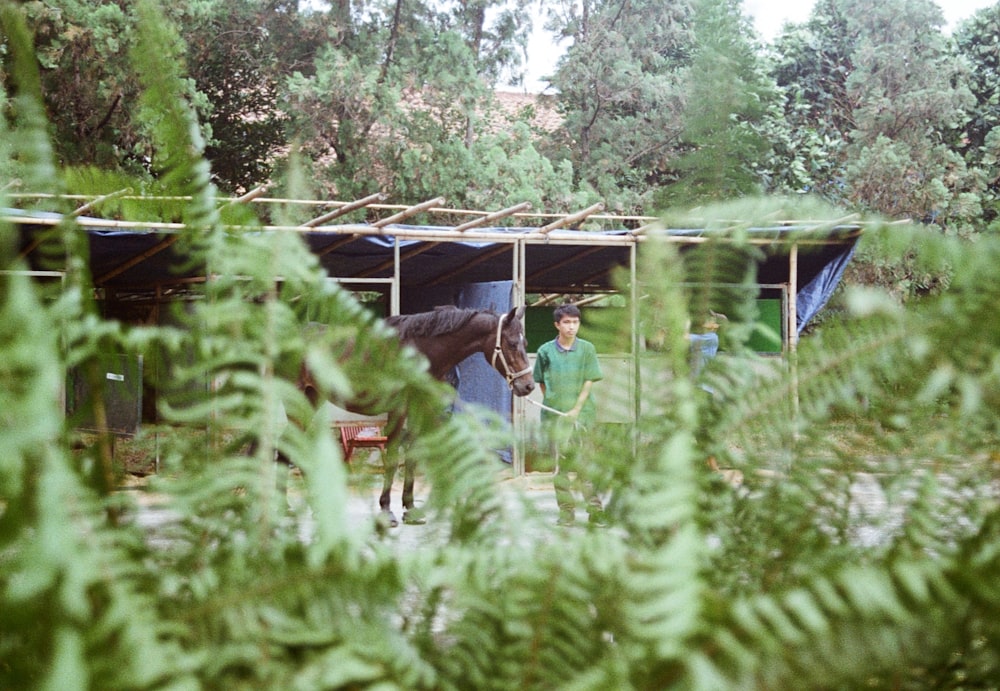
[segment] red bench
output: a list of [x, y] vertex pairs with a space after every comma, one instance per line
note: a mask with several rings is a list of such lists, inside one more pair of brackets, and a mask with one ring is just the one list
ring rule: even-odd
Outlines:
[[378, 448], [385, 459], [386, 446], [388, 439], [383, 433], [382, 427], [378, 426], [358, 424], [359, 425], [344, 425], [340, 426], [342, 444], [345, 462], [349, 463], [354, 450], [360, 448]]

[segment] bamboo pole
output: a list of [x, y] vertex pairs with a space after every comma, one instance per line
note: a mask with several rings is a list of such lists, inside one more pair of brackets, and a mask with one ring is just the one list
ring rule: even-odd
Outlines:
[[[68, 215], [69, 218], [76, 218], [86, 212], [96, 204], [109, 199], [122, 196], [131, 193], [131, 188], [124, 188], [124, 189], [94, 199], [80, 206]], [[18, 259], [24, 259], [30, 255], [42, 243], [44, 238], [40, 236], [35, 238], [24, 248], [19, 253]]]
[[592, 305], [605, 299], [611, 295], [611, 293], [600, 293], [602, 294], [591, 295], [573, 302], [572, 304], [578, 307], [582, 307]]
[[[512, 457], [513, 473], [515, 477], [522, 477], [525, 473], [526, 424], [525, 415], [525, 402], [521, 396], [511, 396], [511, 418], [514, 435], [514, 443], [512, 449]], [[512, 261], [512, 282], [514, 289], [512, 300], [514, 308], [524, 305], [526, 296], [524, 279], [525, 255], [525, 246], [518, 242], [513, 244]], [[524, 328], [526, 318], [523, 314], [520, 321]]]
[[230, 201], [226, 206], [231, 206], [248, 203], [262, 197], [269, 187], [267, 184], [256, 188], [237, 198]]
[[354, 241], [358, 236], [353, 234], [352, 235], [340, 236], [339, 239], [315, 251], [316, 257], [321, 257], [334, 251]]
[[387, 195], [383, 193], [376, 193], [361, 199], [345, 204], [339, 208], [315, 218], [303, 224], [306, 227], [313, 227], [326, 224], [328, 222], [358, 209], [366, 207], [376, 202], [384, 201]]
[[[530, 202], [523, 203], [481, 218], [454, 228], [452, 232], [458, 233], [513, 214], [517, 210], [524, 208], [530, 208]], [[400, 262], [405, 261], [424, 253], [444, 243], [444, 241], [428, 242], [421, 246], [400, 254]], [[380, 272], [392, 266], [392, 261], [388, 260], [359, 274], [360, 277], [369, 276]]]
[[631, 234], [636, 235], [642, 235], [650, 231], [655, 230], [660, 230], [664, 228], [661, 221], [657, 220], [652, 222], [647, 223], [632, 231], [631, 230]]
[[584, 285], [593, 281], [597, 280], [598, 278], [602, 278], [612, 271], [616, 267], [609, 266], [583, 278], [581, 282]]
[[530, 202], [523, 202], [519, 204], [487, 215], [473, 221], [468, 222], [454, 228], [455, 233], [462, 233], [470, 229], [475, 228], [500, 219], [517, 214], [519, 212], [530, 209], [532, 205]]
[[467, 263], [458, 269], [439, 275], [426, 284], [432, 286], [437, 285], [459, 274], [504, 252], [512, 250], [516, 246], [516, 242], [498, 247], [493, 250], [480, 255], [474, 260]]
[[540, 307], [547, 306], [560, 297], [560, 294], [542, 294], [530, 307]]
[[108, 200], [126, 195], [132, 192], [132, 188], [123, 188], [123, 189], [96, 198], [78, 207], [68, 215], [71, 218], [75, 218], [85, 213], [98, 204]]
[[[403, 220], [408, 217], [444, 203], [444, 197], [439, 197], [408, 208], [401, 212], [370, 225], [359, 226], [363, 228], [374, 228], [380, 230], [386, 226]], [[357, 232], [340, 241], [332, 243], [316, 253], [319, 257], [352, 242], [356, 238], [365, 233]], [[398, 254], [398, 243], [399, 237], [397, 234], [396, 239], [397, 249], [396, 254]], [[360, 202], [366, 200], [358, 200], [356, 208], [360, 208]], [[382, 268], [387, 268], [390, 264], [386, 262]], [[372, 205], [369, 203], [364, 206]]]
[[[94, 279], [95, 285], [100, 285], [119, 275], [168, 248], [180, 238], [180, 233], [168, 237], [153, 247], [133, 257], [114, 269]], [[261, 186], [230, 202], [230, 205], [247, 203], [260, 196], [266, 191], [266, 186]], [[85, 205], [80, 209], [84, 209], [90, 205]]]
[[445, 197], [438, 197], [410, 207], [398, 213], [372, 224], [375, 228], [381, 228], [399, 222], [417, 214], [432, 208], [440, 206], [445, 202]]
[[[413, 248], [406, 252], [400, 252], [399, 262], [403, 262], [408, 260], [440, 245], [440, 242], [426, 243], [417, 247]], [[375, 266], [361, 272], [356, 275], [359, 277], [368, 277], [381, 272], [393, 266], [395, 261], [395, 258], [384, 261]]]
[[[253, 201], [264, 204], [292, 204], [306, 206], [326, 206], [346, 203], [338, 201], [305, 199], [278, 197], [255, 197]], [[24, 192], [8, 195], [14, 198], [35, 199], [59, 199], [87, 201], [96, 195], [39, 193]], [[140, 201], [192, 201], [191, 195], [129, 195], [122, 198]], [[595, 214], [592, 218], [608, 221], [639, 222], [656, 220], [656, 217], [612, 214]], [[518, 212], [513, 216], [528, 218], [562, 218], [565, 214], [538, 212], [534, 213]], [[438, 209], [443, 213], [454, 215], [485, 215], [489, 212], [481, 210], [457, 209]], [[409, 205], [397, 204], [370, 203], [372, 209], [389, 210], [407, 210]], [[215, 197], [216, 202], [233, 203], [233, 197]], [[14, 180], [2, 189], [19, 185], [22, 181]]]
[[38, 236], [33, 239], [24, 249], [19, 252], [18, 259], [23, 260], [27, 258], [43, 241], [43, 236]]
[[[413, 239], [425, 241], [448, 241], [456, 239], [508, 243], [519, 241], [537, 244], [559, 244], [589, 246], [595, 245], [628, 247], [637, 242], [648, 240], [648, 235], [636, 236], [631, 234], [613, 235], [575, 231], [554, 232], [545, 234], [537, 230], [511, 230], [499, 229], [466, 231], [459, 236], [450, 228], [393, 228], [389, 234], [386, 228], [365, 224], [345, 224], [336, 226], [323, 226], [315, 227], [270, 225], [259, 227], [262, 232], [291, 232], [317, 234], [328, 234], [332, 236], [362, 235], [381, 236], [391, 234], [402, 239]], [[182, 223], [148, 222], [136, 222], [82, 217], [77, 220], [77, 225], [87, 228], [110, 229], [128, 229], [166, 233], [179, 233], [187, 227]], [[57, 225], [61, 220], [16, 214], [7, 214], [2, 217], [8, 222], [29, 225]], [[680, 244], [696, 244], [706, 242], [708, 238], [686, 235], [665, 235], [664, 240]], [[801, 238], [796, 240], [800, 246], [838, 244], [836, 240]], [[755, 245], [769, 245], [775, 243], [773, 238], [751, 238], [745, 242]], [[853, 232], [860, 233], [860, 226], [850, 226]], [[232, 226], [235, 231], [243, 226]]]
[[562, 218], [539, 229], [538, 233], [547, 234], [552, 231], [583, 220], [597, 212], [602, 211], [605, 207], [603, 203], [599, 202], [581, 211]]
[[640, 348], [638, 286], [638, 258], [636, 245], [632, 245], [630, 249], [629, 264], [629, 309], [631, 321], [630, 344], [632, 363], [632, 384], [631, 388], [633, 405], [632, 414], [633, 427], [631, 437], [633, 457], [638, 457], [638, 446], [639, 442], [638, 425], [641, 418], [641, 401], [642, 394]]
[[788, 270], [789, 282], [788, 328], [789, 350], [793, 353], [797, 348], [798, 337], [797, 326], [797, 306], [798, 284], [798, 244], [792, 244], [789, 255], [789, 266]]
[[[594, 220], [630, 222], [645, 222], [642, 226], [630, 232], [639, 236], [657, 228], [660, 224], [659, 218], [654, 216], [603, 214], [586, 211], [571, 215], [546, 213], [527, 213], [520, 211], [510, 214], [515, 217], [543, 219], [548, 218], [557, 219], [548, 226], [563, 227], [574, 222], [574, 218], [581, 215]], [[357, 202], [346, 202], [273, 197], [263, 197], [264, 188], [258, 188], [240, 198], [216, 197], [215, 201], [229, 204], [249, 201], [268, 204], [278, 203], [311, 206], [328, 206], [332, 204], [350, 205]], [[852, 214], [836, 220], [794, 219], [775, 220], [774, 225], [783, 227], [800, 225], [812, 230], [849, 223], [860, 227], [869, 223], [855, 220], [858, 214]], [[98, 199], [97, 195], [19, 192], [7, 194], [11, 199], [58, 199], [86, 201]], [[124, 194], [119, 198], [140, 201], [191, 201], [191, 195], [144, 195]], [[470, 215], [488, 215], [486, 211], [465, 209], [436, 209], [429, 208], [420, 210], [431, 210], [449, 214]], [[401, 210], [407, 214], [412, 207], [396, 204], [381, 204], [374, 200], [367, 205], [374, 209]], [[0, 192], [21, 185], [21, 180], [13, 180], [0, 187]], [[692, 217], [691, 221], [704, 221], [708, 219]], [[909, 223], [910, 219], [903, 219], [893, 223]], [[741, 224], [746, 222], [731, 219], [730, 223]]]

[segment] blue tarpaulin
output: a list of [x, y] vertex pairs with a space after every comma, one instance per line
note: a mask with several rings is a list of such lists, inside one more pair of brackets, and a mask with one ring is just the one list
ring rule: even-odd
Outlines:
[[[513, 246], [510, 242], [463, 239], [460, 234], [442, 241], [439, 236], [454, 229], [434, 226], [391, 226], [382, 229], [383, 235], [346, 235], [308, 230], [299, 233], [330, 275], [342, 278], [392, 278], [396, 238], [391, 233], [399, 228], [400, 284], [404, 312], [418, 311], [415, 304], [431, 296], [441, 304], [457, 304], [457, 294], [470, 285], [511, 281]], [[553, 242], [525, 244], [524, 289], [529, 293], [582, 293], [612, 289], [612, 273], [630, 262], [629, 233], [625, 230], [596, 232], [561, 230], [552, 233]], [[860, 232], [854, 226], [811, 236], [800, 227], [750, 229], [748, 236], [770, 240], [757, 267], [758, 284], [789, 284], [789, 239], [816, 238], [823, 242], [799, 244], [797, 267], [797, 331], [801, 331], [829, 299], [853, 253]], [[97, 286], [124, 293], [144, 290], [196, 278], [204, 273], [204, 267], [192, 266], [179, 255], [171, 232], [156, 230], [124, 230], [87, 225], [91, 272]], [[42, 266], [41, 251], [35, 245], [35, 237], [49, 226], [21, 223], [21, 249], [35, 268], [50, 270], [57, 267]], [[532, 227], [480, 229], [499, 237], [512, 238], [538, 231]], [[698, 238], [705, 231], [683, 229], [662, 231], [669, 236]], [[438, 236], [430, 240], [404, 236], [403, 231], [438, 232]], [[22, 211], [0, 210], [0, 215], [25, 217]], [[612, 244], [593, 243], [606, 238]], [[53, 214], [36, 214], [39, 219]]]
[[825, 258], [825, 262], [813, 274], [811, 279], [799, 288], [796, 300], [797, 322], [797, 333], [801, 334], [804, 328], [815, 315], [821, 310], [835, 290], [854, 252], [856, 244], [853, 242], [849, 245], [842, 247], [839, 253], [829, 253]]
[[[482, 228], [479, 235], [493, 240], [474, 239], [444, 226], [387, 226], [374, 235], [302, 229], [296, 230], [330, 275], [344, 280], [394, 277], [396, 244], [399, 236], [399, 281], [402, 313], [413, 313], [445, 304], [502, 311], [511, 308], [514, 244], [507, 240], [534, 234], [534, 241], [524, 243], [524, 277], [526, 293], [587, 293], [613, 289], [612, 276], [617, 269], [629, 266], [632, 243], [643, 244], [626, 230], [597, 232], [556, 230], [539, 242], [537, 228]], [[798, 245], [796, 266], [798, 334], [829, 300], [853, 254], [860, 232], [856, 225], [813, 234], [803, 227], [750, 228], [748, 236], [765, 241], [756, 272], [759, 285], [789, 285], [791, 241], [812, 240]], [[85, 226], [90, 249], [90, 269], [96, 285], [111, 295], [136, 295], [166, 286], [178, 286], [204, 275], [204, 267], [192, 265], [179, 255], [176, 230], [102, 228], [99, 221]], [[479, 355], [463, 362], [459, 370], [459, 394], [463, 401], [482, 405], [509, 419], [511, 395], [504, 382]], [[59, 270], [39, 240], [55, 215], [0, 209], [0, 216], [15, 217], [21, 230], [20, 250], [35, 270]], [[705, 231], [688, 229], [661, 231], [667, 236], [700, 238]]]

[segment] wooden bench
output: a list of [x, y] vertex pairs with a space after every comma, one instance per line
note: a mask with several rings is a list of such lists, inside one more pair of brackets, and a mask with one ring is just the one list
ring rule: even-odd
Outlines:
[[349, 463], [354, 450], [360, 448], [378, 448], [384, 460], [388, 438], [384, 436], [382, 427], [368, 424], [356, 424], [354, 425], [340, 425], [341, 440], [345, 462]]

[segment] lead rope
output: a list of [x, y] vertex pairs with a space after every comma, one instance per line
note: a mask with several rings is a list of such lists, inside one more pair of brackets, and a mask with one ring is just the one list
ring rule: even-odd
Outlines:
[[[512, 383], [515, 378], [531, 371], [530, 367], [526, 368], [518, 373], [511, 375], [509, 371], [510, 369], [502, 352], [500, 341], [503, 324], [507, 315], [506, 313], [500, 317], [498, 324], [497, 338], [492, 363], [495, 369], [495, 361], [498, 353], [507, 373], [509, 387], [512, 388]], [[523, 400], [541, 409], [549, 412], [561, 417], [567, 417], [568, 413], [558, 410], [525, 396]], [[558, 454], [556, 454], [555, 473], [559, 472]], [[578, 421], [574, 419], [573, 424], [574, 428], [578, 426]]]
[[569, 413], [557, 410], [551, 407], [545, 405], [530, 398], [524, 397], [527, 402], [536, 406], [543, 410], [556, 414], [560, 416], [568, 416]]
[[[565, 417], [569, 415], [567, 412], [560, 411], [536, 401], [528, 397], [523, 397], [527, 402], [536, 406], [543, 410], [550, 412], [561, 417]], [[555, 463], [554, 474], [559, 474], [559, 453], [556, 454]], [[572, 421], [574, 429], [579, 429], [579, 420], [576, 419]]]

